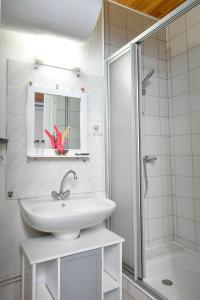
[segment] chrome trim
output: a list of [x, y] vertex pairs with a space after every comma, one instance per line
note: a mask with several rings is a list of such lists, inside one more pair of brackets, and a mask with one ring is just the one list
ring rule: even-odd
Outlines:
[[[111, 154], [110, 135], [110, 87], [109, 68], [109, 63], [105, 63], [105, 73], [106, 77], [105, 88], [106, 92], [105, 103], [104, 115], [105, 123], [105, 138], [104, 136], [105, 144], [105, 193], [107, 198], [111, 199]], [[109, 230], [110, 228], [110, 217], [109, 217], [106, 222], [106, 226]]]
[[22, 276], [23, 275], [20, 274], [16, 275], [10, 276], [0, 280], [0, 287], [6, 286], [14, 283], [19, 282], [22, 280]]
[[[131, 42], [130, 44], [126, 44], [127, 46], [126, 48], [125, 46], [116, 51], [113, 55], [106, 59], [105, 62], [109, 64], [113, 62], [120, 57], [125, 54], [129, 51], [130, 51], [130, 50]], [[112, 59], [109, 59], [110, 58]]]
[[141, 43], [145, 40], [150, 37], [157, 32], [165, 27], [173, 21], [184, 14], [191, 9], [197, 5], [200, 4], [200, 0], [188, 0], [178, 7], [173, 11], [149, 28], [143, 32], [131, 41], [124, 46], [118, 50], [116, 52], [106, 59], [106, 63], [116, 59], [129, 49], [132, 44], [137, 43]]
[[65, 67], [59, 66], [52, 64], [45, 64], [42, 60], [36, 59], [34, 65], [34, 67], [37, 71], [38, 67], [42, 66], [54, 68], [59, 69], [70, 71], [75, 72], [76, 72], [78, 75], [81, 71], [80, 67]]
[[135, 119], [135, 132], [136, 138], [134, 142], [136, 142], [136, 194], [134, 198], [134, 242], [134, 255], [135, 259], [134, 263], [135, 273], [135, 281], [138, 278], [143, 278], [144, 272], [144, 239], [143, 216], [143, 181], [143, 173], [142, 162], [143, 164], [142, 155], [142, 131], [142, 100], [141, 102], [142, 97], [141, 92], [142, 92], [141, 77], [141, 47], [138, 43], [131, 46], [132, 52], [132, 72], [133, 83], [135, 88], [133, 98], [133, 104], [135, 107], [135, 114], [133, 120]]
[[138, 280], [134, 280], [134, 276], [128, 271], [127, 270], [123, 270], [123, 277], [128, 280], [128, 281], [145, 295], [149, 298], [151, 299], [158, 300], [170, 300], [164, 296], [151, 287], [143, 281], [139, 279]]
[[105, 67], [106, 73], [106, 91], [105, 110], [105, 152], [106, 150], [105, 157], [105, 174], [106, 172], [105, 185], [106, 197], [111, 198], [111, 154], [110, 135], [110, 71], [109, 73], [110, 68], [109, 67], [110, 63], [106, 63], [106, 69]]
[[128, 264], [123, 263], [122, 265], [122, 269], [124, 273], [126, 273], [130, 274], [130, 276], [134, 278], [134, 269], [127, 265]]
[[139, 84], [138, 61], [138, 56], [137, 54], [138, 50], [138, 46], [138, 44], [131, 45], [131, 73], [132, 81], [131, 90], [132, 96], [132, 108], [131, 106], [132, 114], [132, 148], [135, 153], [135, 159], [132, 160], [133, 165], [132, 166], [132, 170], [134, 170], [136, 164], [136, 183], [135, 181], [136, 191], [132, 191], [133, 203], [133, 225], [134, 243], [133, 247], [134, 257], [134, 277], [136, 281], [140, 273], [140, 267], [141, 263], [140, 256], [141, 258], [140, 248], [138, 244], [139, 231], [138, 230], [138, 203], [137, 198], [140, 192], [140, 188], [139, 186], [140, 182], [139, 167], [138, 163], [139, 143], [140, 145], [138, 132], [139, 130], [138, 107], [138, 96], [139, 88], [138, 90]]
[[52, 197], [56, 200], [65, 200], [69, 199], [70, 195], [71, 195], [71, 191], [69, 190], [64, 191], [64, 187], [65, 181], [69, 174], [73, 174], [74, 181], [75, 180], [79, 179], [78, 178], [76, 172], [72, 170], [69, 170], [64, 176], [62, 180], [60, 185], [60, 189], [58, 193], [56, 191], [52, 191], [51, 196], [52, 194]]

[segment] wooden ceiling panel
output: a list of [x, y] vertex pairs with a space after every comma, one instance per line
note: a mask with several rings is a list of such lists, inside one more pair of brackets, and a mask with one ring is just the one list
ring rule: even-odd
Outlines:
[[139, 11], [146, 14], [160, 19], [169, 13], [176, 8], [186, 0], [115, 0], [113, 1], [123, 5]]

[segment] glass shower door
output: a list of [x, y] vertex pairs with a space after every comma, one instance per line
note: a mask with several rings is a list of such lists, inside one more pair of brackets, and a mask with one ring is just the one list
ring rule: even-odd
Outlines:
[[[126, 53], [122, 54], [108, 64], [108, 92], [109, 96], [108, 103], [108, 124], [109, 131], [108, 154], [109, 183], [108, 181], [109, 191], [109, 197], [116, 202], [117, 206], [115, 211], [110, 220], [110, 226], [111, 230], [125, 238], [125, 242], [123, 246], [123, 264], [125, 269], [133, 274], [139, 268], [134, 263], [138, 264], [138, 249], [135, 248], [139, 245], [136, 241], [138, 241], [137, 218], [141, 214], [136, 212], [137, 208], [137, 203], [139, 199], [137, 184], [139, 179], [137, 175], [137, 161], [138, 135], [136, 125], [137, 108], [135, 96], [135, 92], [134, 75], [135, 60], [137, 51], [136, 46], [132, 46]], [[138, 235], [141, 237], [141, 230]]]

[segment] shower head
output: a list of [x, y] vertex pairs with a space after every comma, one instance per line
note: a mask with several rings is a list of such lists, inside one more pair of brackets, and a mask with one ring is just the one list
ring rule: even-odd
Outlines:
[[152, 68], [145, 77], [142, 82], [142, 95], [145, 95], [146, 93], [146, 89], [145, 88], [146, 84], [152, 75], [153, 75], [154, 71]]
[[149, 80], [152, 75], [153, 75], [154, 71], [155, 70], [151, 69], [143, 80], [142, 83], [144, 86], [145, 84], [148, 80]]

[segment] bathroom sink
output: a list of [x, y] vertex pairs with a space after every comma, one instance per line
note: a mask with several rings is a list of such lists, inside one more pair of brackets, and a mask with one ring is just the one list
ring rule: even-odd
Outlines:
[[58, 200], [58, 201], [49, 198], [47, 199], [27, 199], [19, 200], [20, 209], [22, 214], [23, 218], [28, 225], [35, 229], [39, 231], [52, 233], [56, 238], [66, 240], [72, 240], [77, 238], [80, 234], [80, 230], [89, 227], [102, 223], [106, 219], [111, 215], [114, 210], [116, 205], [115, 202], [105, 198], [87, 198], [83, 199], [81, 198], [65, 200], [65, 201]]

